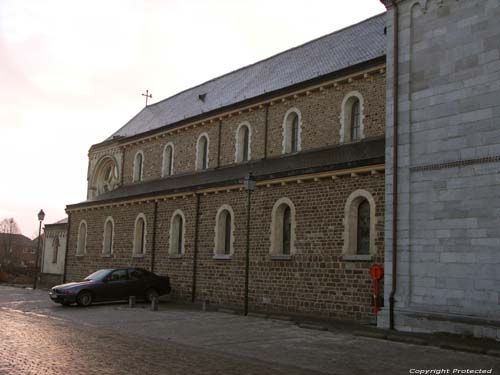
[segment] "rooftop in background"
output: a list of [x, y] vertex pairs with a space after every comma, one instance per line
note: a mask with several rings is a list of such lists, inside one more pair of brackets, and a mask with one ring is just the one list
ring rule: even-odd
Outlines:
[[48, 224], [45, 224], [45, 227], [48, 226], [63, 225], [68, 223], [68, 218], [66, 218], [68, 217], [64, 218], [56, 222]]
[[147, 106], [108, 139], [128, 137], [174, 124], [180, 121], [222, 108], [297, 84], [385, 56], [386, 41], [384, 32], [385, 24], [385, 12], [359, 23], [337, 31], [248, 66], [211, 80], [156, 103]]

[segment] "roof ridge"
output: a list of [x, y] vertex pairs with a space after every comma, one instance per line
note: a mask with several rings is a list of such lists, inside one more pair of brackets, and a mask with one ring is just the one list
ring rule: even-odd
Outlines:
[[[283, 54], [287, 53], [318, 41], [322, 39], [355, 27], [366, 22], [370, 21], [375, 18], [381, 17], [387, 13], [386, 11], [378, 14], [360, 21], [356, 23], [342, 28], [316, 38], [296, 46], [292, 47], [263, 59], [223, 74], [191, 87], [187, 88], [159, 101], [149, 105], [143, 108], [143, 110], [147, 108], [155, 106], [173, 98], [186, 92], [197, 88], [209, 83], [243, 70], [247, 69], [251, 67], [272, 59]], [[135, 117], [140, 113], [143, 111], [141, 110]], [[115, 133], [119, 131], [118, 129]]]

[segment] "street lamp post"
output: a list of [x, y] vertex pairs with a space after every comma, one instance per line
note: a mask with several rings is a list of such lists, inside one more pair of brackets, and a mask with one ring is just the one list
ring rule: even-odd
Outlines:
[[33, 285], [33, 289], [37, 289], [37, 283], [39, 272], [38, 266], [39, 262], [40, 251], [41, 235], [41, 226], [43, 221], [45, 217], [45, 214], [42, 208], [38, 214], [39, 225], [39, 229], [38, 242], [36, 252], [35, 273], [34, 281]]
[[248, 315], [249, 276], [250, 247], [250, 224], [251, 202], [251, 193], [255, 190], [256, 186], [256, 181], [251, 172], [244, 178], [244, 188], [247, 193], [247, 207], [246, 240], [246, 250], [245, 273], [245, 283], [244, 306], [244, 315]]

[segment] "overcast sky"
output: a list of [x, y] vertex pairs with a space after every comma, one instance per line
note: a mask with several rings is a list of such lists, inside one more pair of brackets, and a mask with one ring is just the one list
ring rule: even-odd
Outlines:
[[79, 202], [86, 199], [87, 152], [90, 146], [103, 140], [123, 125], [145, 105], [141, 93], [149, 88], [155, 102], [210, 79], [385, 11], [379, 0], [309, 0], [162, 0], [0, 0], [0, 158], [1, 162], [0, 197], [0, 218], [15, 217], [25, 235], [33, 237], [38, 227], [36, 216], [41, 207], [46, 213], [45, 223], [52, 223], [66, 216], [64, 211], [66, 204]]

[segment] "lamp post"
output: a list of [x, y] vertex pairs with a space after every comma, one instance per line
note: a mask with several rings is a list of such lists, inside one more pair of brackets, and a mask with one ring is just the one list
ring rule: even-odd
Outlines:
[[248, 314], [249, 275], [250, 248], [250, 223], [251, 201], [251, 193], [255, 190], [256, 186], [256, 181], [251, 172], [250, 171], [244, 180], [244, 188], [247, 193], [247, 212], [246, 245], [246, 250], [245, 273], [245, 283], [244, 306], [244, 315]]
[[38, 242], [36, 252], [35, 273], [34, 281], [33, 285], [33, 289], [36, 289], [39, 271], [38, 267], [39, 261], [40, 252], [41, 234], [41, 226], [43, 221], [45, 217], [45, 214], [42, 208], [38, 214], [39, 225], [39, 229]]

